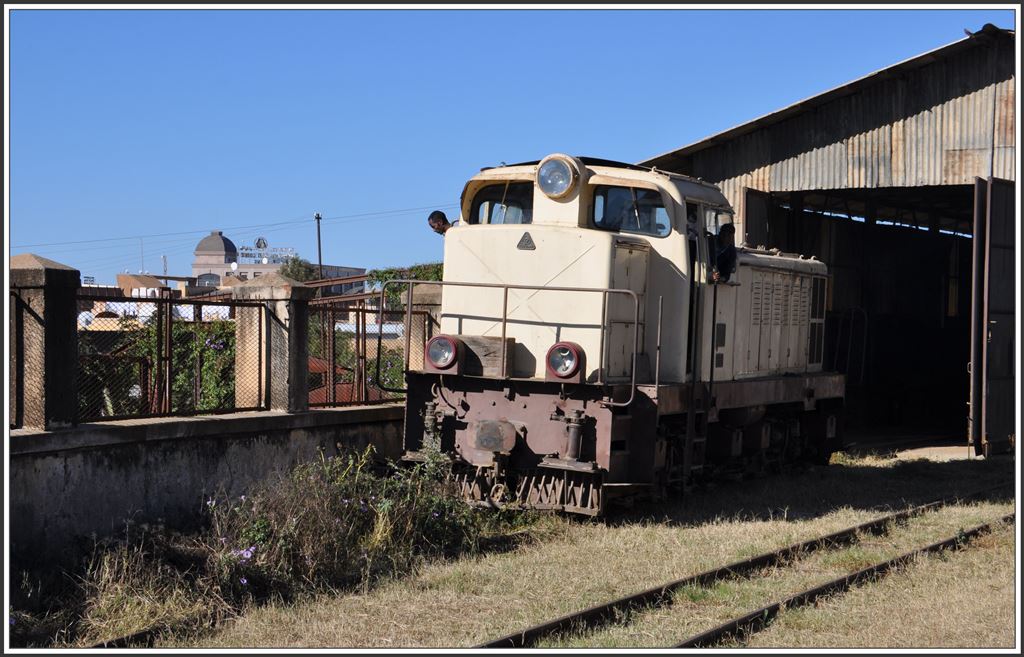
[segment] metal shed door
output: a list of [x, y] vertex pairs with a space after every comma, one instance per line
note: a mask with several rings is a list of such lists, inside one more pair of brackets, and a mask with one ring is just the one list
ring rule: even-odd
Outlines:
[[977, 179], [975, 185], [975, 207], [974, 211], [972, 324], [971, 339], [969, 440], [974, 445], [975, 453], [986, 455], [1012, 451], [1015, 438], [1015, 315], [1016, 301], [1014, 188], [1012, 182], [1000, 179]]
[[770, 194], [744, 187], [744, 198], [743, 235], [741, 241], [750, 246], [756, 246], [761, 245], [770, 246], [771, 236], [769, 232]]

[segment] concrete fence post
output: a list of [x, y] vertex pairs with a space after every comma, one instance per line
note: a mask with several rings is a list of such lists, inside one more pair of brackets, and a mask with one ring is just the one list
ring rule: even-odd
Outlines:
[[76, 295], [80, 285], [80, 272], [73, 268], [33, 254], [19, 254], [10, 258], [10, 287], [12, 291], [10, 313], [10, 375], [9, 408], [13, 422], [23, 427], [50, 430], [75, 425], [77, 416], [77, 374], [78, 370], [77, 307]]
[[[273, 410], [300, 412], [308, 409], [308, 343], [309, 301], [317, 290], [274, 272], [231, 287], [234, 300], [264, 302], [264, 313], [254, 307], [240, 307], [236, 309], [236, 406], [241, 408], [263, 406]], [[258, 371], [262, 384], [257, 386], [243, 378], [252, 376]]]

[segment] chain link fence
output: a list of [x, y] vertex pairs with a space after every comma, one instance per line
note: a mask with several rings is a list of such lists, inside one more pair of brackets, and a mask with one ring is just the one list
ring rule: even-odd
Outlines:
[[[162, 298], [118, 298], [78, 295], [78, 420], [83, 421], [254, 410], [265, 408], [263, 385], [263, 335], [266, 309], [259, 303], [194, 301]], [[240, 330], [256, 333], [239, 341]]]
[[[259, 302], [117, 297], [80, 293], [77, 297], [77, 422], [229, 412], [266, 409], [267, 309]], [[433, 333], [436, 324], [428, 311], [412, 311], [408, 332], [404, 310], [384, 311], [326, 299], [312, 302], [308, 327], [309, 405], [315, 407], [373, 404], [399, 400], [404, 396], [379, 387], [405, 388], [406, 352], [410, 369], [422, 369], [424, 344]], [[9, 407], [11, 428], [22, 427], [27, 405], [41, 404], [44, 396], [25, 380], [24, 371], [41, 371], [41, 346], [31, 342], [43, 335], [40, 318], [16, 292], [11, 290], [9, 324], [10, 372]]]

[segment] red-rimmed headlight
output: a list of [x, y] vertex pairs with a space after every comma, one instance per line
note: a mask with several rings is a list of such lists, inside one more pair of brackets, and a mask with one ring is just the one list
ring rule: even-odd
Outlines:
[[456, 361], [458, 353], [458, 347], [455, 340], [447, 336], [440, 335], [432, 338], [428, 342], [426, 348], [427, 359], [433, 367], [440, 369], [446, 369], [452, 366]]
[[574, 343], [566, 342], [559, 342], [552, 346], [547, 353], [546, 360], [547, 368], [549, 372], [559, 378], [568, 378], [573, 376], [578, 372], [582, 359], [582, 352], [579, 346]]

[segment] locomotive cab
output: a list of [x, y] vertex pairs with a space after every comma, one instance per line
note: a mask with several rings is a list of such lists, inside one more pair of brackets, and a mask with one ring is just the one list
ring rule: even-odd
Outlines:
[[[793, 399], [769, 399], [749, 391], [741, 382], [816, 371], [806, 357], [768, 358], [751, 370], [745, 350], [751, 340], [765, 341], [766, 349], [806, 352], [813, 336], [808, 317], [794, 310], [817, 292], [813, 280], [824, 275], [823, 263], [742, 249], [737, 252], [737, 272], [725, 272], [726, 285], [712, 284], [717, 232], [732, 221], [732, 211], [718, 188], [695, 179], [626, 164], [554, 154], [541, 161], [481, 170], [463, 189], [459, 222], [444, 232], [444, 267], [439, 326], [423, 347], [422, 363], [411, 361], [407, 373], [406, 458], [416, 460], [428, 446], [452, 455], [466, 499], [482, 504], [515, 505], [600, 514], [611, 497], [645, 491], [658, 495], [671, 483], [690, 484], [699, 477], [707, 454], [708, 428], [723, 412], [731, 427], [744, 417], [734, 409], [753, 408], [727, 440], [736, 442], [735, 432], [763, 431], [763, 408], [780, 404], [815, 409], [818, 400], [836, 396], [836, 380], [830, 379], [810, 406], [805, 375], [792, 388]], [[760, 322], [776, 311], [760, 305], [773, 294], [780, 301], [795, 295], [796, 301], [786, 305], [786, 319], [807, 324], [774, 336], [771, 326], [762, 333]], [[757, 313], [751, 313], [755, 289]]]
[[[558, 341], [576, 342], [588, 356], [583, 380], [592, 383], [630, 381], [635, 353], [637, 375], [646, 383], [652, 371], [647, 327], [654, 321], [648, 299], [663, 297], [663, 315], [678, 315], [688, 300], [685, 289], [694, 277], [706, 277], [706, 245], [695, 237], [703, 230], [705, 214], [720, 222], [731, 215], [725, 198], [712, 186], [676, 176], [601, 161], [553, 155], [538, 163], [484, 170], [465, 185], [460, 222], [445, 234], [444, 282], [533, 287], [509, 289], [505, 336], [512, 352], [503, 374], [513, 379], [546, 379], [546, 353]], [[498, 338], [504, 293], [479, 286], [444, 286], [440, 332]], [[682, 340], [664, 344], [661, 363], [666, 380], [685, 380]], [[631, 344], [635, 328], [637, 341]]]

